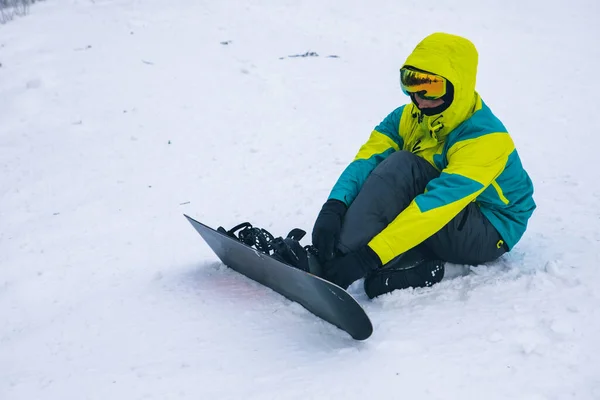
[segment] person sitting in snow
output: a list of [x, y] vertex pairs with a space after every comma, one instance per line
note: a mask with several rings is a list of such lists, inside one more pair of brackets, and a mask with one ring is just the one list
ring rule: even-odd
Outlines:
[[370, 298], [398, 289], [430, 286], [443, 279], [445, 262], [476, 265], [495, 260], [514, 247], [526, 230], [527, 223], [535, 208], [532, 183], [522, 164], [513, 142], [505, 127], [475, 91], [478, 54], [474, 45], [465, 38], [443, 33], [434, 33], [420, 42], [400, 69], [400, 85], [412, 102], [393, 110], [373, 131], [354, 159], [342, 173], [317, 217], [312, 234], [313, 245], [318, 251], [325, 278], [345, 288], [364, 276], [364, 290]]

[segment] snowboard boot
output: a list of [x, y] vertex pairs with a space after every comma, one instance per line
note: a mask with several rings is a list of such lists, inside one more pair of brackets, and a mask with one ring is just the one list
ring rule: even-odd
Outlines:
[[390, 292], [397, 289], [405, 289], [411, 287], [415, 288], [420, 287], [429, 287], [441, 281], [444, 275], [444, 261], [435, 258], [418, 248], [414, 248], [397, 257], [391, 261], [385, 266], [373, 272], [366, 277], [364, 281], [364, 290], [369, 298], [373, 298], [382, 294]]

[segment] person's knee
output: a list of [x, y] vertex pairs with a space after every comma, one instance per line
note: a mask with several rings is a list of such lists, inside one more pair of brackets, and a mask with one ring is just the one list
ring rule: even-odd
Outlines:
[[402, 151], [397, 151], [388, 156], [375, 170], [377, 173], [392, 171], [398, 171], [399, 168], [402, 169], [413, 164], [417, 164], [425, 160], [408, 151], [400, 150]]
[[408, 151], [397, 151], [389, 156], [373, 171], [373, 175], [377, 176], [385, 182], [404, 192], [408, 190], [414, 192], [414, 195], [420, 194], [430, 180], [440, 175], [439, 172], [424, 159]]

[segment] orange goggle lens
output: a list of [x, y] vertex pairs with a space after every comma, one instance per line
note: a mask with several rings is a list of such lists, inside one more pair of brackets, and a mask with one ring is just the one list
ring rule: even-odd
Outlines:
[[424, 72], [416, 71], [411, 69], [403, 68], [400, 71], [400, 81], [403, 92], [408, 95], [412, 93], [418, 94], [423, 98], [432, 100], [441, 98], [446, 94], [447, 86], [447, 80], [440, 76]]

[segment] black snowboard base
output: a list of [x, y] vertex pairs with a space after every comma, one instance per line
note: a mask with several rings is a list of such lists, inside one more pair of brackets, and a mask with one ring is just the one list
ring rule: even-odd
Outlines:
[[372, 333], [373, 329], [371, 321], [364, 310], [350, 294], [340, 287], [320, 277], [285, 264], [266, 254], [244, 244], [199, 222], [188, 216], [184, 215], [224, 264], [247, 277], [268, 287], [289, 299], [298, 303], [315, 315], [345, 331], [356, 340], [366, 340]]

